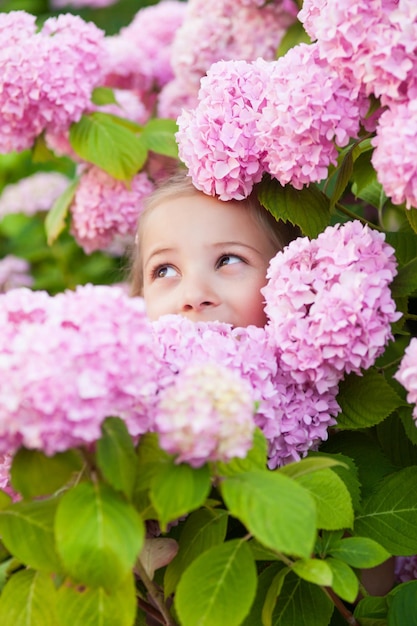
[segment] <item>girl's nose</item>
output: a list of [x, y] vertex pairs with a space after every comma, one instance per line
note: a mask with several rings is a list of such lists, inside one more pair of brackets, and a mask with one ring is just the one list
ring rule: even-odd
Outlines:
[[196, 280], [188, 279], [183, 281], [180, 305], [180, 313], [201, 312], [209, 308], [216, 307], [219, 303], [219, 298], [215, 291], [208, 281], [204, 281], [199, 276]]

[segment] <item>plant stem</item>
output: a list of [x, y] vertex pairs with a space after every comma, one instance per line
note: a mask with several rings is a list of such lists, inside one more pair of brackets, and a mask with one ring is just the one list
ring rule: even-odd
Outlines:
[[353, 614], [349, 610], [331, 588], [327, 587], [324, 589], [342, 616], [350, 626], [360, 626]]
[[174, 621], [168, 608], [165, 603], [163, 594], [158, 586], [150, 579], [141, 563], [139, 558], [136, 563], [135, 569], [159, 611], [164, 620], [162, 623], [166, 626], [177, 626], [176, 622]]
[[348, 209], [343, 205], [338, 202], [334, 205], [337, 210], [345, 215], [350, 218], [361, 221], [363, 224], [367, 225], [371, 228], [379, 231], [383, 231], [382, 230], [379, 226], [372, 223], [367, 220], [363, 217], [356, 214]]

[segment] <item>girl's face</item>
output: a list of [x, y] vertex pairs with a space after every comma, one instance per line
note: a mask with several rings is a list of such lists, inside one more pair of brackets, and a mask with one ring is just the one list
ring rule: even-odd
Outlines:
[[162, 201], [146, 215], [142, 223], [141, 248], [144, 280], [143, 293], [149, 319], [154, 320], [165, 314], [180, 314], [194, 321], [219, 321], [242, 327], [250, 325], [264, 326], [266, 321], [263, 298], [259, 290], [266, 284], [266, 273], [269, 262], [276, 251], [268, 236], [250, 212], [236, 202], [225, 202], [199, 193]]

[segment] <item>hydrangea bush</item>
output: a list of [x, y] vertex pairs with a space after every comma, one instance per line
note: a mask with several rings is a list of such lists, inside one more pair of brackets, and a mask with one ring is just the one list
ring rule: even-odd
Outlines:
[[[0, 12], [0, 320], [0, 624], [46, 626], [300, 626], [407, 626], [415, 624], [417, 532], [417, 346], [416, 342], [417, 236], [417, 173], [415, 151], [417, 120], [417, 10], [414, 0], [226, 0], [211, 2], [165, 0], [143, 8], [134, 0], [56, 1], [39, 8]], [[266, 211], [299, 227], [302, 234], [271, 260], [263, 293], [268, 322], [264, 328], [235, 328], [219, 322], [197, 323], [170, 314], [150, 323], [141, 298], [131, 298], [121, 277], [143, 202], [156, 183], [180, 163], [199, 189], [224, 201], [257, 194]], [[114, 33], [127, 4], [134, 16]]]

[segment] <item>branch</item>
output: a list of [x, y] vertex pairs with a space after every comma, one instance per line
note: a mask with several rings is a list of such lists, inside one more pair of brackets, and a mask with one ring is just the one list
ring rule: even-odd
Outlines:
[[152, 599], [164, 620], [162, 623], [165, 626], [177, 626], [176, 622], [174, 621], [168, 608], [165, 603], [163, 594], [158, 586], [150, 579], [138, 558], [135, 568], [138, 575], [142, 581]]
[[330, 598], [339, 612], [346, 621], [350, 626], [360, 626], [353, 614], [349, 610], [341, 600], [334, 592], [330, 587], [323, 588], [327, 594]]

